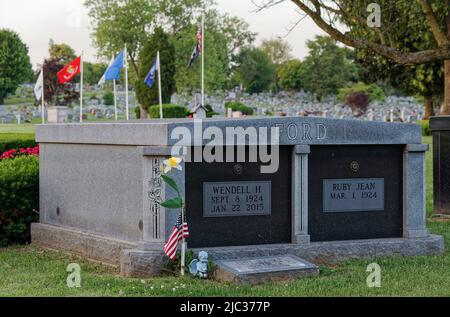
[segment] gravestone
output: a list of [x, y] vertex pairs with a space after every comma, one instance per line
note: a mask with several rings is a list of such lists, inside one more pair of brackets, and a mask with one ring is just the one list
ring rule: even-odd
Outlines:
[[432, 130], [433, 138], [433, 161], [434, 173], [433, 177], [434, 183], [434, 213], [439, 214], [450, 214], [450, 116], [442, 116], [438, 117], [432, 117], [430, 120], [430, 129]]
[[48, 123], [66, 123], [70, 120], [68, 118], [69, 112], [69, 108], [67, 107], [58, 106], [55, 106], [47, 108], [47, 117]]
[[[123, 275], [135, 277], [160, 275], [167, 257], [162, 252], [181, 211], [162, 208], [159, 203], [175, 196], [174, 190], [164, 184], [161, 175], [161, 166], [168, 157], [183, 155], [186, 161], [181, 170], [174, 170], [171, 175], [179, 185], [179, 190], [186, 200], [186, 211], [190, 234], [187, 248], [194, 251], [206, 250], [214, 262], [294, 255], [309, 262], [329, 262], [386, 256], [436, 255], [444, 252], [443, 237], [429, 234], [426, 225], [425, 154], [429, 146], [422, 144], [422, 131], [419, 125], [308, 117], [263, 118], [248, 117], [236, 119], [213, 118], [203, 120], [175, 119], [129, 122], [38, 125], [35, 135], [42, 149], [40, 156], [40, 223], [32, 225], [32, 240], [34, 244], [75, 253], [95, 260], [120, 266]], [[188, 160], [197, 153], [211, 148], [212, 132], [218, 141], [214, 147], [215, 159]], [[268, 160], [262, 154], [251, 160], [251, 148], [262, 152], [265, 147], [272, 155]], [[174, 149], [188, 150], [184, 154], [172, 153]], [[269, 172], [262, 172], [272, 163], [275, 168]], [[253, 132], [258, 138], [250, 143]], [[220, 140], [219, 135], [232, 138]], [[235, 263], [229, 266], [244, 267]], [[280, 268], [270, 270], [283, 272]]]
[[403, 233], [403, 189], [402, 185], [403, 175], [403, 150], [400, 146], [388, 145], [383, 146], [368, 145], [364, 146], [311, 146], [309, 173], [310, 177], [309, 186], [311, 194], [309, 202], [309, 232], [311, 236], [311, 241], [324, 241], [366, 239], [402, 237]]
[[289, 255], [284, 256], [252, 258], [216, 261], [217, 268], [215, 274], [215, 278], [220, 281], [228, 282], [232, 282], [240, 284], [258, 284], [266, 282], [270, 282], [288, 280], [303, 277], [319, 275], [319, 268], [315, 265], [310, 263], [295, 256]]
[[281, 147], [280, 152], [280, 163], [281, 167], [276, 174], [266, 175], [260, 173], [261, 162], [257, 163], [242, 162], [238, 163], [186, 163], [186, 185], [189, 189], [186, 193], [186, 204], [189, 208], [190, 231], [191, 235], [189, 246], [196, 248], [203, 247], [249, 245], [280, 243], [289, 243], [291, 238], [291, 169], [291, 152], [289, 147]]

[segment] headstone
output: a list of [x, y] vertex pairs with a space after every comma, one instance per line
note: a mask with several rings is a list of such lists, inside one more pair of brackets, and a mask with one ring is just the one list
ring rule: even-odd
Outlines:
[[432, 130], [433, 138], [433, 153], [434, 189], [434, 213], [439, 214], [446, 214], [450, 215], [450, 116], [441, 116], [439, 117], [432, 117], [430, 120], [430, 129]]
[[[288, 148], [280, 148], [279, 156], [281, 168], [269, 177], [259, 172], [262, 162], [254, 163], [186, 163], [186, 188], [193, 188], [186, 193], [186, 205], [190, 206], [189, 211], [191, 237], [189, 243], [194, 248], [219, 246], [272, 244], [289, 242], [291, 238], [291, 220], [290, 216], [291, 204], [290, 194], [291, 188], [291, 156]], [[230, 230], [230, 228], [246, 228], [246, 230]], [[247, 156], [250, 150], [246, 149]]]
[[195, 107], [192, 112], [193, 114], [193, 118], [198, 119], [205, 119], [207, 116], [207, 109], [201, 105], [199, 105]]
[[[164, 209], [159, 203], [164, 199], [174, 198], [177, 193], [163, 181], [160, 167], [168, 157], [181, 155], [173, 152], [180, 145], [188, 149], [181, 171], [175, 169], [172, 174], [184, 196], [190, 235], [187, 247], [194, 251], [206, 250], [214, 262], [270, 256], [277, 259], [228, 264], [240, 275], [250, 277], [283, 273], [290, 276], [296, 273], [288, 260], [279, 262], [281, 257], [296, 255], [311, 261], [320, 260], [330, 261], [375, 256], [440, 254], [444, 252], [442, 237], [429, 234], [426, 227], [425, 178], [425, 157], [428, 146], [423, 144], [421, 127], [416, 125], [309, 117], [248, 117], [237, 120], [210, 119], [206, 120], [173, 119], [135, 124], [127, 122], [45, 125], [37, 125], [36, 140], [45, 149], [40, 156], [40, 197], [41, 223], [32, 226], [33, 243], [62, 250], [74, 250], [89, 258], [121, 266], [122, 273], [129, 277], [159, 274], [166, 260], [163, 249], [179, 217], [179, 210]], [[213, 141], [220, 146], [211, 149]], [[278, 146], [267, 148], [267, 143]]]
[[374, 113], [372, 109], [369, 110], [368, 119], [369, 121], [373, 121], [374, 119]]
[[50, 107], [47, 109], [48, 123], [65, 123], [69, 122], [68, 116], [69, 112], [69, 108], [67, 107], [56, 106], [54, 107]]
[[216, 261], [217, 269], [215, 273], [215, 278], [221, 281], [228, 282], [232, 282], [240, 284], [251, 284], [253, 285], [267, 282], [288, 280], [303, 277], [319, 275], [319, 268], [315, 265], [292, 255], [279, 256], [226, 260]]
[[243, 113], [239, 111], [232, 111], [232, 113], [231, 117], [234, 118], [241, 118], [243, 117]]
[[311, 196], [309, 202], [309, 229], [312, 241], [323, 241], [382, 238], [391, 237], [402, 237], [403, 233], [402, 224], [403, 219], [402, 196], [402, 158], [403, 148], [399, 146], [317, 146], [311, 150], [309, 166], [310, 179], [309, 184], [310, 191], [317, 194]]

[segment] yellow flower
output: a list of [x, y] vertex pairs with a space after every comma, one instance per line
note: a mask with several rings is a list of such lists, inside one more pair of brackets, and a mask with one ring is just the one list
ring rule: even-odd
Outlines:
[[181, 158], [173, 157], [169, 158], [171, 159], [166, 160], [163, 162], [164, 168], [164, 173], [166, 173], [166, 174], [172, 170], [173, 169], [177, 169], [181, 171], [182, 171], [182, 168], [180, 164], [181, 164], [182, 160]]

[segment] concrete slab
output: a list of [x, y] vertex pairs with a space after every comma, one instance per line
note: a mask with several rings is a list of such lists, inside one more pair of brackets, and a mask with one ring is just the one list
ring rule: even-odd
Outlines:
[[295, 256], [291, 255], [284, 255], [282, 256], [264, 257], [240, 259], [236, 259], [224, 260], [216, 262], [217, 268], [215, 274], [215, 278], [220, 281], [231, 282], [239, 284], [258, 284], [266, 282], [286, 280], [309, 276], [314, 276], [319, 274], [319, 267]]

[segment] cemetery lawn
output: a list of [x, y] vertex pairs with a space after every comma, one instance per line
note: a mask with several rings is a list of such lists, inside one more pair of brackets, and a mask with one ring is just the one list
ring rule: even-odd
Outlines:
[[[240, 286], [201, 280], [189, 277], [182, 278], [171, 276], [144, 280], [121, 278], [118, 269], [86, 261], [78, 257], [58, 252], [39, 249], [32, 246], [18, 246], [0, 249], [0, 296], [112, 296], [116, 297], [127, 296], [176, 296], [180, 297], [197, 296], [253, 296], [260, 297], [319, 296], [450, 296], [450, 220], [430, 218], [428, 224], [430, 231], [436, 234], [443, 235], [445, 239], [446, 251], [444, 256], [434, 256], [383, 258], [375, 260], [354, 260], [332, 266], [321, 266], [320, 276], [286, 282], [272, 283], [256, 286]], [[366, 271], [367, 265], [374, 262], [378, 263], [382, 270], [382, 288], [368, 288], [365, 283], [368, 275]], [[81, 288], [69, 289], [66, 284], [67, 275], [66, 268], [71, 263], [78, 263], [81, 267]], [[430, 216], [432, 205], [432, 157], [430, 151], [427, 155], [427, 211]], [[431, 144], [431, 138], [427, 137], [423, 141]]]
[[31, 124], [24, 124], [20, 125], [14, 124], [0, 124], [0, 135], [2, 135], [7, 138], [7, 134], [34, 134], [35, 132], [35, 125]]

